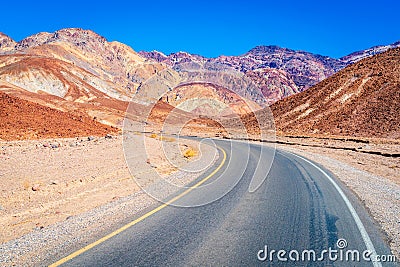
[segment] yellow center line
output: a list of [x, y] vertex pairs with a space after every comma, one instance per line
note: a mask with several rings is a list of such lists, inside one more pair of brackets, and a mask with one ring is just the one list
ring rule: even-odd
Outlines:
[[89, 250], [100, 244], [117, 235], [145, 219], [150, 216], [161, 210], [174, 202], [187, 194], [194, 189], [201, 185], [217, 173], [221, 169], [225, 162], [227, 157], [225, 150], [220, 147], [217, 148], [223, 153], [223, 157], [222, 161], [218, 167], [206, 177], [197, 183], [193, 186], [189, 188], [169, 201], [161, 205], [145, 214], [133, 221], [125, 225], [113, 232], [84, 247], [61, 259], [53, 264], [49, 265], [49, 267], [54, 267], [59, 266]]

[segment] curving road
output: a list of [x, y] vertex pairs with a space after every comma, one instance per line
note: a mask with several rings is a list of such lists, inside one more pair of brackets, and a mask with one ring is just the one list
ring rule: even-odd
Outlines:
[[[71, 255], [72, 251], [60, 253], [62, 260], [54, 265], [71, 266], [276, 266], [393, 266], [386, 263], [369, 262], [362, 260], [362, 251], [374, 249], [378, 255], [391, 254], [379, 230], [363, 207], [350, 191], [343, 186], [324, 168], [308, 160], [287, 152], [264, 147], [260, 145], [222, 140], [213, 140], [220, 148], [220, 157], [215, 166], [192, 184], [203, 183], [198, 189], [183, 194], [179, 193], [169, 199], [176, 205], [189, 206], [214, 198], [228, 189], [233, 189], [221, 198], [209, 204], [197, 207], [185, 208], [161, 204], [133, 216], [132, 223], [111, 237], [105, 238]], [[354, 261], [351, 255], [345, 256], [348, 250], [359, 250], [360, 262]], [[328, 260], [328, 252], [321, 253], [330, 248], [339, 252], [330, 251], [332, 257], [343, 255], [342, 260]], [[272, 250], [284, 250], [286, 254], [281, 253], [279, 261], [277, 252], [270, 254]], [[259, 188], [250, 194], [249, 189], [255, 189], [260, 182]], [[311, 251], [317, 252], [315, 261]], [[345, 239], [339, 245], [337, 239]], [[338, 250], [337, 245], [346, 247]], [[298, 258], [296, 253], [290, 250], [298, 251]]]

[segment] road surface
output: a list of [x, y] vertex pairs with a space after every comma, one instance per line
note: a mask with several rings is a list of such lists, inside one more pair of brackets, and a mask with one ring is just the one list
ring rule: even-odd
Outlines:
[[[60, 261], [55, 265], [72, 266], [257, 266], [380, 266], [380, 263], [365, 262], [361, 254], [370, 248], [380, 255], [391, 254], [379, 230], [356, 197], [321, 166], [291, 153], [258, 145], [224, 140], [214, 140], [220, 149], [220, 156], [218, 162], [192, 185], [206, 177], [198, 189], [184, 193], [180, 192], [170, 198], [175, 205], [186, 206], [195, 205], [211, 199], [219, 198], [206, 205], [188, 208], [160, 204], [132, 217], [133, 223], [120, 232], [76, 252], [70, 251], [60, 252]], [[340, 256], [340, 250], [344, 254], [350, 250], [357, 250], [360, 254], [360, 262], [354, 261], [351, 255], [334, 260], [334, 255]], [[330, 248], [337, 251], [337, 255], [331, 250], [332, 260], [328, 260], [328, 253], [321, 252]], [[272, 250], [283, 250], [279, 260], [277, 252], [270, 254]], [[254, 189], [261, 184], [254, 192], [249, 192], [249, 187]], [[316, 259], [310, 251], [316, 251]], [[382, 266], [392, 266], [384, 262]], [[259, 159], [261, 163], [257, 169]]]

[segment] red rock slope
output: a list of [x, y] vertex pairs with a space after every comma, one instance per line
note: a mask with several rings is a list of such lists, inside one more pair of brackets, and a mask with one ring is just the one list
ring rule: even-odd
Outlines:
[[64, 112], [47, 107], [9, 95], [0, 91], [0, 139], [7, 140], [37, 139], [42, 138], [68, 137], [85, 136], [93, 135], [100, 136], [110, 133], [115, 133], [118, 129], [107, 126], [95, 121], [84, 115], [77, 113], [76, 114]]

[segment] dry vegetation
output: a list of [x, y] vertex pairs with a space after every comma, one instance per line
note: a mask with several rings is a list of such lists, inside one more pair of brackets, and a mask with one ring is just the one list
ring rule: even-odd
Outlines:
[[193, 158], [193, 157], [197, 156], [198, 153], [197, 150], [196, 150], [191, 147], [187, 148], [183, 153], [183, 156], [187, 159]]

